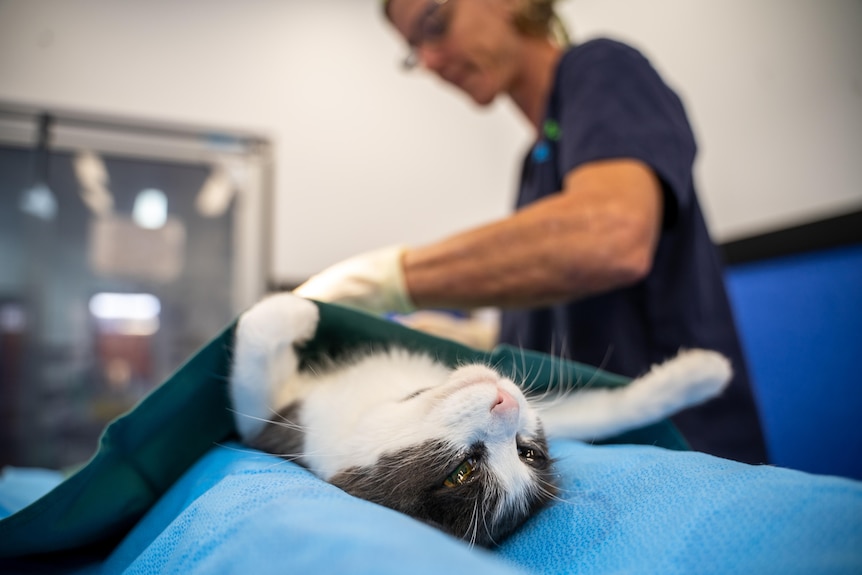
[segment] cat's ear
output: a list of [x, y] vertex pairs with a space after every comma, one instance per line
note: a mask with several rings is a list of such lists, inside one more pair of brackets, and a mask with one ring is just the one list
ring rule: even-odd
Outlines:
[[726, 388], [732, 376], [731, 364], [723, 354], [708, 350], [694, 349], [680, 352], [677, 356], [661, 364], [653, 366], [648, 373], [631, 381], [627, 386], [609, 389], [592, 389], [573, 391], [561, 401], [536, 405], [549, 436], [588, 440], [602, 439], [664, 419], [684, 409], [697, 405], [717, 396]]
[[303, 344], [313, 337], [319, 322], [319, 310], [313, 302], [288, 293], [281, 293], [262, 300], [240, 316], [236, 329], [233, 354], [233, 362], [230, 380], [230, 394], [233, 406], [235, 423], [242, 440], [248, 440], [257, 435], [271, 416], [278, 410], [277, 400], [281, 387], [288, 384], [298, 369], [299, 361], [296, 346]]

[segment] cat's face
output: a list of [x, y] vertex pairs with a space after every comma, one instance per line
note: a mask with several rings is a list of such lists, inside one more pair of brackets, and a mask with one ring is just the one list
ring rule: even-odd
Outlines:
[[[555, 494], [546, 440], [538, 417], [516, 385], [485, 366], [471, 365], [438, 375], [436, 380], [426, 377], [420, 382], [405, 383], [403, 371], [397, 380], [382, 383], [391, 393], [387, 401], [367, 406], [352, 429], [354, 461], [330, 477], [329, 481], [352, 494], [400, 511], [427, 522], [469, 542], [487, 546], [500, 540]], [[373, 455], [359, 453], [361, 446], [384, 446]]]

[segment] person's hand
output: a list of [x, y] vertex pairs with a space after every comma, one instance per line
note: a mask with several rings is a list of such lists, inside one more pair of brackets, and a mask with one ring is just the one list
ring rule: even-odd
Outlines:
[[388, 312], [411, 313], [415, 308], [407, 292], [402, 263], [402, 257], [406, 249], [402, 246], [393, 246], [358, 255], [338, 263], [313, 276], [294, 290], [295, 294], [306, 298], [341, 304], [375, 313], [384, 313]]

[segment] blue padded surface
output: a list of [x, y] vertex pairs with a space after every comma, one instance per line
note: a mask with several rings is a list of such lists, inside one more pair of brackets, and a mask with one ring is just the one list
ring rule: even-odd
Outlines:
[[862, 427], [858, 424], [862, 409], [862, 305], [862, 246], [852, 246], [737, 266], [727, 270], [727, 284], [751, 370], [771, 458], [775, 464], [817, 473], [827, 473], [862, 479]]
[[207, 574], [216, 573], [326, 573], [377, 574], [400, 573], [437, 574], [448, 571], [507, 574], [518, 572], [490, 553], [472, 550], [437, 531], [396, 512], [353, 497], [320, 480], [301, 467], [260, 452], [251, 453], [239, 444], [216, 448], [192, 467], [145, 516], [104, 564], [103, 572], [136, 574], [157, 573]]
[[300, 467], [261, 453], [248, 453], [235, 446], [215, 447], [178, 481], [126, 538], [104, 565], [104, 573], [428, 573], [722, 573], [862, 573], [862, 483], [770, 467], [753, 467], [693, 452], [677, 452], [646, 446], [591, 446], [569, 441], [553, 443], [552, 452], [559, 460], [564, 499], [539, 513], [494, 553], [473, 549], [405, 516], [352, 497], [319, 480]]
[[4, 467], [0, 472], [0, 520], [18, 511], [49, 492], [63, 481], [64, 477], [62, 473], [52, 470], [33, 468]]

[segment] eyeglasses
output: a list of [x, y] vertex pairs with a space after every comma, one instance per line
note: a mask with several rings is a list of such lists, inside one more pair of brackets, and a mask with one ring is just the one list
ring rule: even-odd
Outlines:
[[414, 69], [419, 63], [419, 50], [423, 44], [439, 42], [444, 38], [448, 31], [451, 18], [451, 3], [447, 0], [430, 0], [418, 18], [414, 27], [408, 38], [410, 49], [402, 64], [405, 70]]

